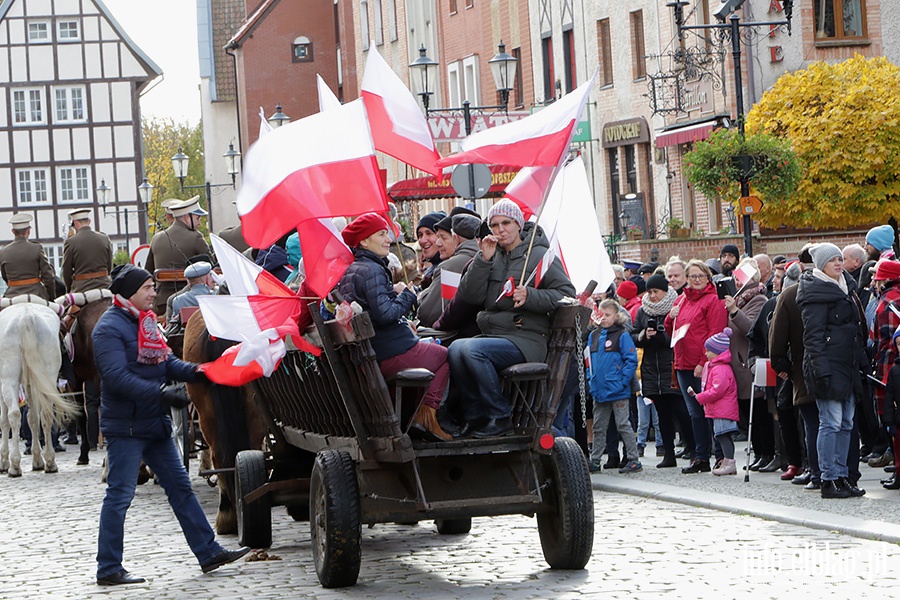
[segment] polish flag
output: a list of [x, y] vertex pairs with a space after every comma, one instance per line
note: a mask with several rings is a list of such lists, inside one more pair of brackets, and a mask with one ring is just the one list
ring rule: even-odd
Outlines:
[[222, 270], [222, 274], [227, 284], [231, 296], [248, 296], [257, 295], [291, 297], [296, 296], [287, 286], [276, 277], [249, 259], [217, 235], [210, 233], [210, 239], [212, 243], [214, 253]]
[[215, 361], [201, 364], [200, 369], [212, 382], [223, 385], [239, 387], [261, 377], [268, 377], [277, 369], [286, 353], [286, 347], [284, 342], [281, 338], [274, 340], [265, 339], [265, 345], [261, 352], [248, 353], [246, 342], [230, 347]]
[[375, 148], [406, 163], [436, 176], [441, 174], [441, 168], [434, 165], [440, 158], [427, 122], [417, 102], [406, 86], [380, 55], [372, 43], [369, 50], [361, 86], [361, 95], [367, 111]]
[[385, 213], [388, 209], [386, 193], [376, 159], [363, 103], [357, 100], [285, 125], [261, 137], [248, 151], [244, 167], [243, 184], [237, 199], [237, 209], [242, 221], [244, 237], [252, 247], [267, 247], [303, 221], [335, 216], [354, 216], [369, 212]]
[[741, 288], [742, 288], [752, 282], [752, 277], [756, 274], [756, 270], [749, 264], [744, 264], [733, 271], [734, 279], [739, 282]]
[[[539, 287], [543, 277], [544, 277], [550, 268], [553, 262], [557, 257], [562, 258], [559, 255], [559, 249], [558, 240], [554, 239], [551, 242], [550, 248], [545, 252], [535, 270], [534, 285], [535, 288]], [[563, 263], [563, 267], [565, 271], [565, 266]]]
[[778, 379], [776, 372], [772, 369], [770, 359], [766, 358], [757, 358], [755, 365], [754, 385], [761, 387], [773, 387], [777, 385]]
[[352, 252], [342, 239], [331, 218], [304, 221], [297, 225], [297, 229], [301, 246], [307, 285], [319, 297], [324, 298], [338, 282], [354, 259]]
[[342, 106], [340, 101], [321, 76], [317, 74], [317, 85], [320, 113], [330, 109]]
[[[205, 295], [201, 299], [198, 295], [199, 305], [209, 334], [214, 337], [240, 342], [258, 340], [264, 332], [272, 339], [289, 335], [294, 336], [295, 340], [300, 337], [297, 324], [302, 298], [295, 296], [291, 297], [214, 295]], [[274, 334], [269, 334], [270, 329]]]
[[530, 166], [556, 166], [560, 164], [568, 149], [578, 121], [582, 113], [596, 78], [596, 70], [591, 79], [548, 107], [523, 119], [478, 132], [467, 137], [460, 144], [461, 152], [437, 161], [437, 167], [469, 163], [499, 164], [525, 167]]
[[553, 167], [544, 166], [542, 167], [526, 167], [521, 169], [505, 189], [505, 197], [516, 203], [522, 211], [525, 219], [529, 220], [540, 211], [540, 207], [553, 173]]
[[452, 300], [458, 289], [462, 274], [442, 269], [440, 272], [441, 286], [441, 297], [445, 300]]

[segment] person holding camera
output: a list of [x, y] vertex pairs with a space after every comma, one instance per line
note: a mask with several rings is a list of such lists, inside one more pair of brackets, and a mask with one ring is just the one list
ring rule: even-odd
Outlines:
[[204, 377], [198, 370], [198, 365], [182, 361], [174, 357], [162, 337], [152, 308], [156, 293], [151, 273], [127, 264], [113, 269], [110, 290], [115, 294], [113, 304], [99, 320], [92, 333], [95, 362], [101, 378], [101, 410], [100, 429], [106, 440], [108, 465], [107, 488], [100, 514], [97, 562], [97, 584], [106, 586], [143, 583], [145, 579], [131, 575], [122, 565], [125, 516], [135, 494], [138, 470], [142, 460], [153, 470], [164, 490], [190, 547], [205, 573], [245, 556], [249, 548], [232, 551], [226, 550], [216, 542], [214, 533], [194, 492], [171, 436], [170, 407], [185, 407], [188, 400], [166, 384], [171, 381], [197, 381]]
[[676, 290], [670, 287], [664, 275], [653, 275], [646, 282], [647, 290], [636, 316], [632, 336], [637, 347], [644, 349], [641, 364], [641, 385], [643, 397], [652, 400], [658, 414], [659, 430], [657, 434], [661, 436], [665, 456], [656, 468], [677, 467], [674, 442], [676, 419], [679, 425], [687, 448], [694, 448], [694, 438], [690, 419], [673, 371], [674, 353], [670, 346], [670, 338], [665, 329], [665, 318], [679, 296]]

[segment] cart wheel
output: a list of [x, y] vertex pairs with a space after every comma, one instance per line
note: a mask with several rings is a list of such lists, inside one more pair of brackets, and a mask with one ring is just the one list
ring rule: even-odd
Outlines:
[[548, 499], [553, 507], [551, 512], [538, 513], [537, 522], [543, 552], [549, 567], [557, 569], [583, 569], [591, 556], [594, 533], [594, 516], [592, 490], [588, 466], [582, 450], [574, 440], [567, 437], [558, 437], [548, 459], [551, 484], [547, 490]]
[[175, 443], [176, 449], [181, 459], [186, 471], [190, 474], [190, 453], [192, 446], [191, 440], [190, 414], [188, 407], [180, 409], [171, 408], [172, 435]]
[[244, 503], [244, 496], [260, 487], [267, 482], [267, 472], [264, 452], [256, 450], [244, 450], [237, 454], [235, 462], [235, 484], [236, 512], [239, 544], [253, 548], [266, 548], [272, 545], [272, 530], [270, 500], [270, 496], [263, 496], [250, 504]]
[[354, 462], [348, 453], [335, 450], [324, 450], [317, 454], [310, 481], [310, 521], [313, 555], [316, 572], [321, 585], [326, 588], [348, 587], [357, 583], [361, 562], [361, 533], [359, 491]]
[[466, 534], [470, 532], [472, 524], [472, 518], [460, 518], [458, 519], [435, 519], [438, 533], [444, 535], [455, 535]]

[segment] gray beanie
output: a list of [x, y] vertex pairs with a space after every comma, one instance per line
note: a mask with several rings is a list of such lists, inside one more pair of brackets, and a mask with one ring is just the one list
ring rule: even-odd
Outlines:
[[798, 283], [802, 272], [801, 262], [794, 262], [785, 272], [782, 283], [782, 292], [789, 287]]
[[817, 244], [811, 247], [809, 251], [816, 269], [822, 270], [823, 268], [828, 262], [836, 257], [842, 257], [842, 251], [834, 244], [825, 242]]
[[504, 198], [493, 205], [489, 210], [487, 216], [486, 221], [490, 226], [493, 216], [503, 216], [508, 217], [515, 221], [521, 230], [524, 226], [524, 216], [518, 205], [509, 199]]
[[452, 217], [452, 231], [461, 237], [469, 240], [474, 239], [482, 223], [479, 217], [467, 214], [459, 214]]

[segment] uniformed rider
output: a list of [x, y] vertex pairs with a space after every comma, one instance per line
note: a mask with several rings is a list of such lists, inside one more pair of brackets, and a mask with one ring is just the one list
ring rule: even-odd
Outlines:
[[9, 298], [29, 294], [48, 300], [55, 298], [54, 271], [49, 262], [41, 244], [28, 240], [31, 230], [32, 214], [15, 214], [9, 219], [14, 239], [0, 251], [0, 275], [8, 286], [2, 297]]
[[158, 294], [155, 299], [153, 308], [157, 315], [165, 315], [167, 298], [184, 286], [184, 282], [179, 280], [190, 257], [200, 254], [208, 254], [210, 250], [203, 237], [197, 229], [200, 223], [200, 218], [209, 214], [199, 206], [199, 195], [171, 207], [171, 212], [175, 220], [172, 225], [154, 235], [150, 244], [150, 250], [146, 264], [146, 270], [156, 275]]
[[181, 318], [181, 309], [199, 306], [198, 296], [214, 294], [214, 282], [212, 276], [212, 265], [208, 262], [201, 261], [189, 265], [184, 271], [183, 275], [188, 280], [189, 289], [174, 296], [169, 322], [182, 326], [186, 325]]
[[99, 289], [108, 289], [111, 282], [110, 273], [112, 269], [113, 253], [110, 241], [106, 234], [91, 229], [91, 208], [71, 210], [68, 215], [75, 233], [64, 241], [63, 248], [62, 276], [68, 292], [83, 292]]

